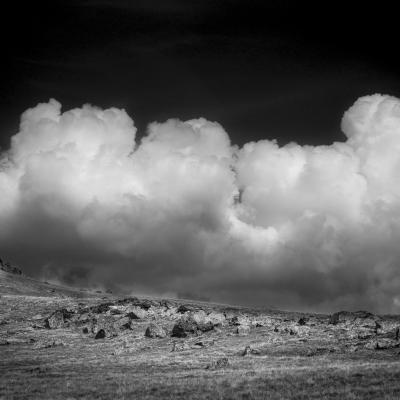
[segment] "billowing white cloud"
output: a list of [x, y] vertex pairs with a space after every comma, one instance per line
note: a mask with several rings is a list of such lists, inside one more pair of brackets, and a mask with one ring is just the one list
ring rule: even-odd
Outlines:
[[12, 138], [10, 150], [0, 155], [0, 247], [3, 256], [19, 263], [29, 273], [36, 275], [53, 274], [67, 281], [86, 279], [92, 283], [129, 288], [133, 291], [176, 294], [182, 292], [222, 301], [301, 309], [328, 310], [336, 308], [367, 308], [375, 311], [394, 312], [400, 310], [400, 184], [400, 100], [390, 96], [375, 95], [360, 98], [343, 116], [342, 127], [348, 141], [327, 146], [301, 146], [294, 143], [279, 147], [275, 141], [266, 140], [248, 143], [240, 149], [230, 143], [229, 136], [219, 124], [202, 118], [183, 122], [175, 119], [149, 125], [147, 135], [137, 144], [134, 123], [122, 109], [102, 110], [88, 105], [62, 113], [60, 104], [55, 99], [26, 111], [21, 118], [20, 132]]

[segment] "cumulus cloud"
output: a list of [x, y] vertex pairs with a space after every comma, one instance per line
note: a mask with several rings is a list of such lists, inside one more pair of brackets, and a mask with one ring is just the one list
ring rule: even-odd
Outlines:
[[60, 104], [55, 99], [23, 112], [19, 132], [12, 137], [10, 149], [0, 155], [0, 248], [3, 256], [19, 263], [27, 273], [37, 276], [52, 276], [65, 281], [114, 286], [141, 293], [170, 294], [186, 293], [219, 301], [290, 308], [328, 311], [338, 308], [365, 308], [382, 312], [400, 312], [400, 248], [400, 100], [390, 96], [374, 95], [361, 98], [344, 114], [341, 127], [348, 141], [324, 146], [303, 146], [293, 143], [280, 147], [273, 139], [247, 143], [242, 148], [232, 145], [222, 125], [202, 118], [186, 121], [171, 119], [163, 123], [150, 123], [146, 136], [137, 142], [135, 124], [125, 111], [113, 108], [104, 110], [88, 105], [62, 113]]

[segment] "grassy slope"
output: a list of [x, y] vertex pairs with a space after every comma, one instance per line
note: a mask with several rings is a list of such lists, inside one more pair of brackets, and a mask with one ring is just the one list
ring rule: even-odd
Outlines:
[[[239, 398], [276, 398], [395, 399], [400, 398], [400, 361], [397, 348], [379, 351], [366, 349], [342, 326], [330, 326], [326, 316], [311, 316], [310, 322], [295, 335], [291, 335], [286, 328], [297, 326], [298, 314], [237, 309], [208, 304], [209, 309], [244, 314], [260, 321], [262, 326], [252, 328], [249, 336], [239, 336], [234, 333], [235, 327], [229, 326], [197, 336], [181, 339], [167, 337], [163, 339], [147, 339], [143, 333], [149, 323], [148, 319], [138, 320], [131, 331], [125, 332], [113, 339], [96, 340], [77, 329], [69, 328], [49, 330], [40, 328], [40, 322], [53, 311], [61, 307], [77, 308], [79, 304], [91, 305], [106, 301], [95, 295], [37, 282], [25, 277], [14, 276], [0, 272], [0, 339], [10, 344], [0, 346], [0, 399], [114, 398], [186, 398], [202, 399]], [[229, 365], [219, 369], [206, 369], [209, 363], [222, 357], [228, 357]], [[186, 343], [187, 350], [172, 352], [173, 343]], [[174, 321], [155, 316], [151, 317], [169, 328]], [[256, 354], [242, 355], [244, 348], [249, 345], [256, 350]], [[203, 348], [195, 344], [203, 341]], [[273, 331], [276, 325], [280, 331]]]

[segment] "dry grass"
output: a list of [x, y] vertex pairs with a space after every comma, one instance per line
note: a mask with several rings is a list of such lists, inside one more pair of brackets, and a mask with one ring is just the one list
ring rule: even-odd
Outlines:
[[[290, 334], [290, 327], [296, 327], [298, 315], [292, 313], [272, 312], [239, 309], [228, 312], [244, 314], [260, 322], [258, 326], [254, 325], [249, 336], [240, 336], [234, 333], [236, 328], [228, 324], [220, 329], [182, 339], [168, 337], [161, 339], [150, 339], [143, 337], [149, 319], [137, 320], [132, 329], [112, 339], [96, 340], [75, 327], [50, 330], [38, 328], [43, 319], [59, 307], [76, 308], [81, 303], [92, 305], [104, 300], [95, 297], [81, 298], [72, 294], [57, 296], [57, 291], [45, 296], [26, 296], [5, 290], [3, 284], [3, 293], [0, 299], [0, 341], [9, 343], [0, 346], [0, 399], [111, 399], [180, 399], [279, 399], [283, 398], [304, 399], [400, 399], [400, 360], [397, 347], [380, 351], [365, 349], [364, 342], [357, 338], [347, 325], [329, 326], [327, 316], [311, 316], [310, 322], [294, 334]], [[149, 318], [171, 329], [174, 319], [163, 318], [155, 314]], [[214, 368], [206, 368], [223, 357], [228, 358], [228, 365]], [[186, 343], [183, 351], [172, 351], [175, 343]], [[246, 345], [252, 349], [247, 356], [242, 356]], [[221, 311], [223, 307], [211, 306]], [[398, 321], [392, 320], [390, 327]]]

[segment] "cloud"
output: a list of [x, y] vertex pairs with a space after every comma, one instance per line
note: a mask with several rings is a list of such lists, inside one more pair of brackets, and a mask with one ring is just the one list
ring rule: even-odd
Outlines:
[[221, 125], [201, 118], [183, 122], [175, 119], [149, 125], [147, 135], [139, 142], [135, 141], [136, 127], [125, 111], [114, 108], [104, 110], [88, 105], [62, 113], [60, 104], [55, 99], [23, 112], [19, 133], [12, 138], [10, 149], [0, 156], [0, 248], [4, 257], [19, 263], [27, 273], [37, 276], [55, 276], [61, 280], [121, 287], [134, 292], [164, 294], [191, 293], [195, 297], [245, 304], [328, 311], [338, 308], [365, 308], [382, 312], [399, 312], [400, 308], [400, 249], [400, 100], [390, 96], [374, 95], [361, 98], [343, 115], [342, 127], [348, 141], [327, 146], [303, 146], [293, 143], [280, 147], [272, 139], [248, 143], [241, 148], [234, 146]]

